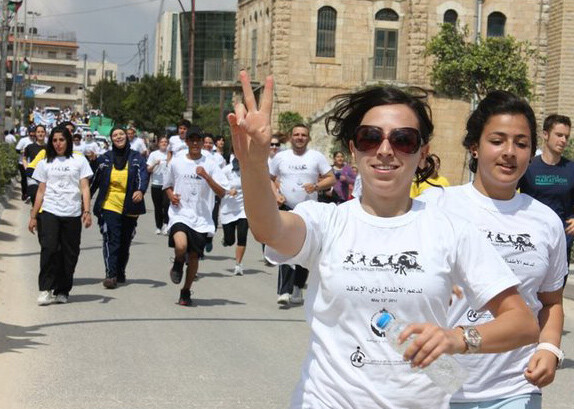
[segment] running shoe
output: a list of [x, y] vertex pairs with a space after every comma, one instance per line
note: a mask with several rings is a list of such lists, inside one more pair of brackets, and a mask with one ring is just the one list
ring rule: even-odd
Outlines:
[[103, 286], [108, 289], [113, 289], [117, 288], [117, 278], [115, 277], [111, 278], [106, 278], [103, 282]]
[[288, 305], [290, 301], [290, 294], [288, 293], [284, 293], [279, 296], [277, 300], [277, 303], [281, 305]]
[[59, 294], [55, 296], [54, 303], [59, 304], [64, 304], [68, 303], [68, 296], [64, 294]]
[[168, 225], [166, 224], [165, 223], [162, 227], [161, 232], [162, 235], [167, 236], [169, 235]]
[[234, 270], [234, 274], [237, 276], [243, 276], [243, 268], [242, 264], [236, 264]]
[[303, 304], [303, 293], [302, 289], [296, 286], [293, 287], [293, 292], [290, 298], [290, 302], [293, 304]]
[[213, 246], [212, 242], [207, 242], [205, 246], [205, 252], [210, 253], [212, 251], [213, 247]]
[[40, 291], [39, 295], [37, 299], [37, 302], [39, 306], [44, 306], [49, 305], [54, 301], [54, 297], [51, 291]]
[[192, 306], [191, 294], [190, 290], [185, 290], [185, 289], [180, 291], [180, 297], [178, 303], [179, 305], [184, 306]]
[[182, 262], [174, 261], [173, 265], [170, 271], [170, 276], [171, 280], [174, 284], [178, 284], [182, 281], [183, 273], [183, 264]]
[[159, 235], [163, 232], [162, 231], [160, 228], [156, 228], [155, 230], [155, 234], [158, 235]]

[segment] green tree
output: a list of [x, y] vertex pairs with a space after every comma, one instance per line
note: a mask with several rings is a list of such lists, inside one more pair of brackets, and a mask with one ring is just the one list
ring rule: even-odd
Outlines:
[[94, 87], [93, 91], [87, 93], [90, 106], [100, 108], [105, 115], [113, 119], [117, 123], [125, 123], [128, 118], [123, 106], [123, 102], [128, 94], [128, 86], [124, 84], [119, 84], [113, 80], [104, 79], [99, 81]]
[[204, 104], [202, 105], [198, 105], [193, 108], [193, 124], [200, 127], [205, 132], [211, 133], [215, 135], [229, 135], [230, 133], [226, 117], [221, 115], [219, 105], [213, 104]]
[[290, 132], [294, 125], [298, 124], [305, 123], [304, 119], [299, 113], [291, 111], [286, 111], [279, 114], [278, 121], [279, 132], [286, 135]]
[[185, 98], [181, 91], [181, 86], [180, 82], [162, 74], [156, 76], [145, 75], [140, 82], [130, 86], [128, 95], [123, 101], [122, 105], [126, 112], [129, 119], [133, 120], [136, 127], [150, 131], [159, 135], [163, 133], [166, 126], [176, 123], [181, 117], [186, 105]]
[[539, 58], [537, 52], [531, 49], [528, 42], [519, 41], [510, 36], [500, 37], [490, 37], [478, 43], [468, 41], [469, 33], [466, 27], [460, 31], [451, 24], [443, 24], [439, 33], [427, 43], [427, 55], [433, 56], [434, 60], [430, 75], [432, 84], [436, 91], [449, 97], [470, 100], [474, 94], [481, 100], [489, 91], [496, 89], [506, 90], [527, 98], [532, 96], [532, 84], [528, 76], [528, 62], [534, 62]]

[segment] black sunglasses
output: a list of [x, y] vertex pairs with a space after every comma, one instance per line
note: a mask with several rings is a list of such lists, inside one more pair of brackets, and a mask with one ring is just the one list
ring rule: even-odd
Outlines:
[[270, 146], [273, 147], [280, 147], [280, 143], [271, 143]]
[[[418, 151], [422, 144], [422, 138], [418, 129], [407, 127], [393, 129], [390, 133], [387, 138], [393, 150], [408, 154], [413, 154]], [[356, 128], [353, 137], [353, 141], [356, 149], [362, 152], [378, 149], [384, 138], [383, 130], [379, 127], [366, 125], [362, 125]]]

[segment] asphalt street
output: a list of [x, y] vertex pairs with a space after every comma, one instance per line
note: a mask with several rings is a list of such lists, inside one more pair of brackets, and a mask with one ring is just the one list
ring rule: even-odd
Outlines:
[[[307, 343], [308, 333], [301, 307], [282, 309], [276, 304], [276, 268], [263, 265], [260, 245], [250, 238], [244, 263], [245, 276], [233, 277], [234, 249], [221, 247], [222, 230], [218, 231], [214, 241], [214, 250], [200, 263], [199, 278], [193, 285], [194, 307], [176, 306], [180, 288], [170, 282], [168, 274], [172, 252], [167, 246], [167, 237], [154, 235], [152, 212], [140, 218], [127, 272], [128, 283], [115, 290], [105, 290], [101, 284], [104, 274], [100, 235], [96, 225], [83, 231], [81, 252], [69, 305], [36, 306], [39, 251], [38, 239], [27, 231], [28, 208], [14, 196], [6, 205], [0, 220], [0, 409], [38, 409], [191, 408], [226, 409], [237, 408], [270, 409], [287, 407], [290, 394], [297, 380]], [[563, 345], [567, 358], [554, 383], [544, 390], [543, 407], [547, 409], [572, 409], [574, 399], [574, 301], [565, 300], [566, 318]], [[146, 200], [151, 210], [149, 194]]]

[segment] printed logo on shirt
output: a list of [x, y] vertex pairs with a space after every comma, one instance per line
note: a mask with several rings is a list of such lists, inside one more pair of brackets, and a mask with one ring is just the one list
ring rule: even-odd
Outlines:
[[568, 183], [568, 179], [559, 175], [536, 175], [535, 177], [534, 184], [538, 186], [546, 186], [563, 185], [567, 185]]
[[523, 251], [521, 252], [530, 251], [535, 251], [536, 248], [532, 242], [530, 234], [525, 233], [521, 234], [509, 234], [497, 232], [490, 231], [486, 231], [486, 238], [490, 241], [493, 246], [498, 247], [512, 247], [516, 250]]
[[70, 166], [67, 165], [63, 166], [54, 165], [53, 167], [52, 165], [52, 170], [58, 172], [70, 172]]
[[377, 337], [382, 338], [386, 338], [386, 334], [385, 329], [387, 327], [381, 327], [380, 324], [381, 317], [386, 315], [390, 315], [393, 319], [397, 318], [392, 314], [388, 312], [384, 307], [383, 309], [378, 311], [371, 317], [370, 326], [371, 330]]
[[358, 345], [356, 351], [352, 353], [350, 357], [351, 363], [353, 366], [359, 368], [365, 365], [366, 356], [365, 355], [361, 350], [361, 349]]
[[192, 179], [199, 180], [203, 179], [202, 177], [196, 174], [183, 174], [181, 177], [184, 179]]
[[291, 170], [300, 171], [304, 171], [308, 169], [308, 168], [306, 164], [302, 164], [300, 165], [290, 165], [287, 167]]
[[394, 254], [379, 254], [372, 256], [368, 256], [361, 252], [357, 252], [350, 250], [343, 262], [344, 267], [357, 266], [362, 265], [362, 266], [375, 268], [379, 271], [392, 271], [394, 274], [405, 275], [409, 272], [423, 271], [421, 265], [417, 262], [418, 251], [406, 251]]
[[488, 311], [479, 312], [475, 310], [471, 309], [470, 308], [467, 312], [466, 316], [468, 321], [473, 323], [481, 319], [491, 321], [493, 318], [492, 314]]
[[385, 360], [369, 359], [360, 346], [357, 346], [355, 351], [354, 349], [349, 358], [352, 366], [356, 368], [361, 368], [366, 365], [379, 365], [377, 366], [386, 365], [410, 365], [409, 362], [402, 359], [393, 360], [383, 359]]

